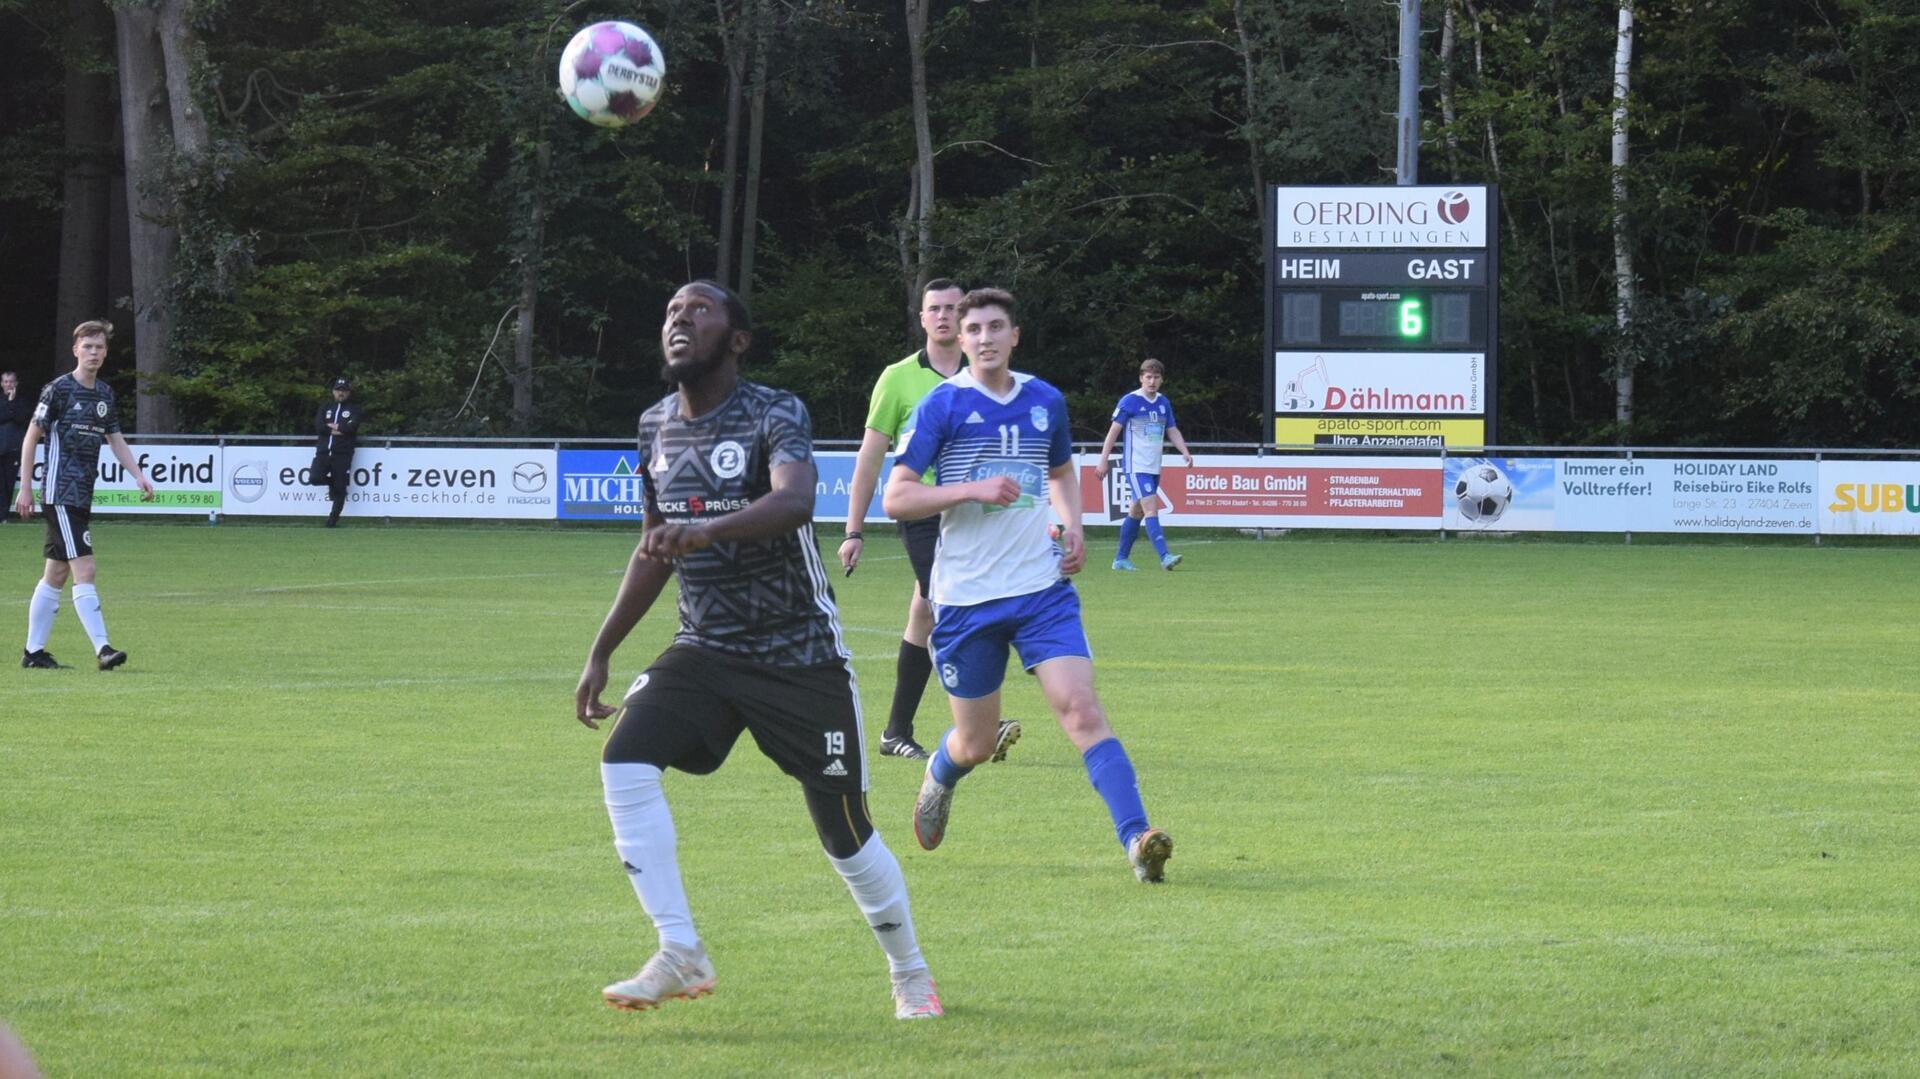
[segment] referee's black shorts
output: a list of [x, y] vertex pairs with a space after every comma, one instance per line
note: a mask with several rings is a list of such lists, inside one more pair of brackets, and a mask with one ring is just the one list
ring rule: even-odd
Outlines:
[[930, 578], [939, 541], [940, 527], [940, 515], [898, 523], [899, 531], [922, 596], [931, 601], [931, 591]]
[[843, 662], [800, 668], [772, 667], [756, 659], [678, 643], [659, 656], [632, 684], [601, 757], [606, 763], [644, 763], [706, 775], [720, 768], [743, 730], [750, 732], [763, 753], [804, 786], [832, 794], [859, 794], [868, 788], [858, 688], [850, 664]]

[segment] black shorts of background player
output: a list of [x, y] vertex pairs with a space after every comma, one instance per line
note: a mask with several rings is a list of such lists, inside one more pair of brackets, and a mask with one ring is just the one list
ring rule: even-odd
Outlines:
[[829, 861], [842, 877], [888, 959], [897, 1018], [936, 1018], [942, 1007], [915, 935], [904, 877], [870, 820], [858, 690], [812, 528], [816, 476], [807, 411], [795, 396], [739, 378], [739, 359], [751, 343], [751, 318], [737, 295], [708, 281], [684, 285], [667, 305], [661, 333], [664, 379], [678, 388], [641, 416], [638, 433], [645, 525], [608, 615], [593, 642], [575, 694], [576, 718], [591, 728], [617, 711], [601, 702], [613, 654], [678, 570], [680, 623], [674, 645], [634, 681], [602, 752], [603, 788], [617, 851], [659, 938], [659, 950], [634, 977], [605, 986], [602, 997], [617, 1007], [646, 1010], [669, 998], [702, 996], [713, 988], [716, 973], [694, 924], [677, 865], [675, 829], [661, 781], [667, 768], [704, 775], [718, 768], [743, 730], [800, 785]]

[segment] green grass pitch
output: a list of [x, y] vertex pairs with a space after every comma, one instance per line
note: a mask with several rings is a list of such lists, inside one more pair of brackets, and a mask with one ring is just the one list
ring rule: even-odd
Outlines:
[[[164, 525], [105, 519], [98, 528], [106, 615], [131, 664], [113, 672], [6, 670], [0, 717], [0, 1012], [51, 1075], [1124, 1074], [1913, 1074], [1920, 1071], [1920, 740], [1913, 546], [1537, 543], [1173, 534], [1188, 560], [1177, 572], [1110, 573], [1112, 534], [1098, 535], [1081, 585], [1104, 700], [1137, 765], [1150, 811], [1178, 842], [1164, 887], [1136, 884], [1077, 759], [1024, 675], [1009, 676], [1009, 713], [1030, 724], [1010, 763], [982, 768], [959, 790], [946, 846], [930, 855], [915, 846], [908, 821], [919, 769], [873, 755], [872, 808], [908, 875], [919, 932], [949, 1012], [932, 1024], [892, 1020], [882, 956], [814, 840], [798, 790], [744, 741], [720, 774], [668, 780], [694, 912], [720, 973], [716, 995], [636, 1016], [603, 1007], [597, 989], [639, 967], [654, 939], [613, 851], [596, 780], [599, 739], [570, 718], [573, 681], [632, 545], [628, 533], [597, 529]], [[876, 535], [867, 566], [835, 585], [858, 662], [873, 750], [887, 706], [909, 572], [893, 537]], [[42, 530], [0, 527], [0, 627], [21, 634]], [[671, 635], [670, 594], [616, 657], [616, 694]], [[76, 664], [89, 649], [68, 607], [51, 649]], [[919, 715], [928, 736], [946, 727], [937, 685]]]

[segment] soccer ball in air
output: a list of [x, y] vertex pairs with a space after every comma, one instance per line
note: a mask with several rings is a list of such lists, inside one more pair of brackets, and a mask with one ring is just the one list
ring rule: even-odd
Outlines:
[[621, 127], [640, 120], [653, 108], [664, 84], [665, 66], [661, 49], [645, 29], [627, 22], [609, 21], [589, 25], [577, 33], [563, 51], [559, 65], [559, 93], [576, 114], [594, 124], [609, 127]]
[[1470, 521], [1489, 523], [1498, 519], [1511, 503], [1514, 493], [1511, 481], [1496, 467], [1489, 463], [1477, 463], [1462, 470], [1453, 490], [1454, 499], [1462, 515]]

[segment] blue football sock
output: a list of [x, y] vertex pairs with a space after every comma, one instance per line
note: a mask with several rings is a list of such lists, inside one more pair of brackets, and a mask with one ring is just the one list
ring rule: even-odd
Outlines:
[[1164, 532], [1157, 516], [1145, 517], [1145, 528], [1156, 552], [1162, 559], [1166, 558], [1169, 552]]
[[1120, 530], [1119, 543], [1116, 560], [1123, 560], [1128, 558], [1139, 533], [1141, 524], [1140, 519], [1129, 516], [1123, 520]]
[[1109, 738], [1090, 748], [1083, 756], [1090, 782], [1105, 802], [1115, 825], [1117, 836], [1124, 847], [1139, 833], [1147, 828], [1147, 816], [1140, 794], [1134, 769], [1118, 738]]
[[947, 747], [948, 735], [952, 733], [951, 727], [948, 732], [942, 735], [930, 761], [930, 771], [937, 782], [949, 787], [954, 786], [972, 770], [970, 767], [962, 767], [956, 764], [949, 755]]

